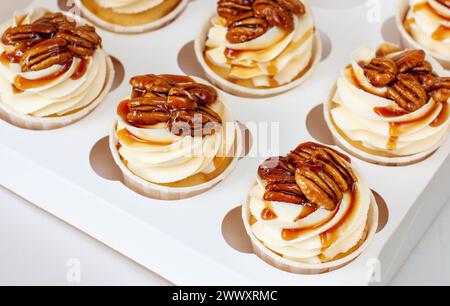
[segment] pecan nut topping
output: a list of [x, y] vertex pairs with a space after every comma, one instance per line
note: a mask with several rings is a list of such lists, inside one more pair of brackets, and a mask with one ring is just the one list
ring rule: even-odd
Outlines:
[[72, 61], [73, 57], [71, 53], [67, 51], [67, 42], [63, 39], [58, 38], [54, 38], [42, 42], [35, 45], [25, 52], [20, 63], [23, 71], [37, 71], [45, 69], [57, 64], [62, 65], [66, 64]]
[[430, 94], [433, 99], [437, 102], [444, 103], [448, 103], [448, 102], [450, 98], [450, 77], [445, 77], [443, 78], [437, 78], [434, 84], [431, 88], [431, 92]]
[[31, 24], [21, 25], [7, 29], [1, 38], [3, 43], [14, 47], [14, 52], [10, 62], [20, 62], [22, 71], [36, 71], [48, 68], [56, 64], [63, 65], [71, 63], [73, 57], [84, 58], [93, 55], [97, 48], [101, 46], [102, 41], [100, 37], [96, 32], [95, 28], [87, 25], [82, 26], [78, 26], [76, 22], [65, 15], [61, 13], [48, 13]]
[[277, 26], [289, 32], [294, 29], [294, 15], [300, 15], [306, 12], [305, 6], [298, 0], [220, 0], [218, 3], [218, 15], [225, 18], [228, 28], [227, 39], [232, 43], [241, 43], [249, 41], [259, 37], [268, 31], [270, 27]]
[[432, 64], [426, 60], [426, 53], [422, 50], [408, 50], [396, 56], [392, 59], [388, 58], [378, 57], [374, 59], [369, 63], [363, 66], [365, 75], [372, 85], [379, 87], [389, 86], [386, 92], [386, 98], [393, 100], [401, 108], [407, 112], [413, 112], [418, 110], [428, 102], [431, 97], [436, 103], [446, 103], [448, 100], [448, 82], [449, 78], [441, 78], [434, 73]]
[[256, 17], [265, 18], [270, 26], [277, 26], [285, 30], [291, 32], [294, 28], [294, 21], [293, 12], [279, 4], [278, 1], [272, 0], [256, 0], [253, 6]]
[[396, 64], [392, 60], [385, 58], [374, 58], [369, 64], [365, 65], [364, 70], [365, 75], [370, 81], [373, 86], [378, 87], [384, 87], [395, 81], [397, 73], [397, 68]]
[[130, 83], [133, 87], [133, 91], [132, 98], [127, 101], [129, 111], [125, 119], [131, 124], [142, 126], [149, 126], [161, 123], [167, 123], [169, 128], [174, 135], [181, 136], [190, 135], [194, 137], [212, 135], [219, 127], [222, 122], [222, 118], [209, 107], [217, 101], [218, 95], [214, 88], [206, 85], [195, 82], [192, 78], [188, 77], [169, 75], [154, 75], [150, 75], [138, 76], [131, 78]]
[[413, 112], [419, 109], [428, 102], [428, 96], [426, 91], [415, 77], [411, 75], [407, 74], [401, 74], [397, 76], [397, 82], [393, 84], [393, 86], [388, 89], [387, 94], [388, 97], [396, 102], [400, 107], [409, 112]]
[[344, 192], [351, 190], [357, 179], [349, 163], [351, 162], [348, 157], [324, 146], [313, 143], [306, 143], [299, 146], [286, 157], [280, 157], [268, 159], [259, 167], [258, 172], [259, 176], [267, 182], [264, 200], [269, 201], [278, 201], [296, 204], [321, 207], [328, 210], [334, 210], [342, 200]]
[[77, 27], [77, 23], [72, 19], [68, 17], [61, 13], [47, 13], [42, 17], [34, 22], [34, 24], [38, 24], [42, 23], [47, 24], [51, 24], [59, 28], [63, 26]]
[[227, 20], [234, 19], [236, 16], [252, 11], [252, 7], [254, 0], [220, 0], [218, 3], [218, 10], [217, 8], [218, 15], [226, 19]]
[[102, 41], [100, 37], [96, 32], [94, 27], [88, 26], [77, 27], [63, 26], [57, 34], [56, 37], [64, 39], [68, 42], [68, 49], [73, 53], [81, 57], [92, 56], [97, 48], [101, 45]]
[[238, 16], [232, 21], [229, 27], [226, 37], [229, 42], [234, 43], [241, 43], [249, 41], [259, 37], [266, 33], [269, 27], [269, 23], [264, 19], [255, 17], [253, 13], [249, 12]]
[[30, 45], [34, 43], [50, 37], [55, 33], [57, 29], [54, 25], [45, 23], [38, 23], [40, 24], [22, 25], [17, 27], [13, 27], [6, 30], [2, 38], [2, 42], [6, 45], [15, 45], [20, 43], [23, 44]]
[[418, 66], [422, 64], [425, 60], [426, 55], [424, 51], [422, 50], [411, 50], [405, 52], [394, 59], [396, 63], [399, 73], [405, 73]]

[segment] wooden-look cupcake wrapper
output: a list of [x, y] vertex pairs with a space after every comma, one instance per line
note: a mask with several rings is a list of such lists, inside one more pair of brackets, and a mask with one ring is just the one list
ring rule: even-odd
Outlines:
[[[417, 42], [414, 39], [406, 30], [404, 26], [404, 20], [406, 16], [410, 7], [408, 0], [399, 0], [398, 10], [396, 16], [396, 24], [397, 28], [401, 35], [401, 42], [404, 48], [419, 49], [426, 49], [426, 47], [421, 45]], [[426, 50], [427, 54], [428, 53], [438, 61], [439, 61], [444, 68], [450, 70], [450, 53], [447, 57], [443, 55], [437, 53], [430, 50]]]
[[357, 250], [343, 258], [338, 260], [320, 264], [311, 264], [296, 262], [282, 257], [271, 251], [252, 233], [250, 223], [249, 225], [250, 215], [250, 210], [249, 199], [248, 195], [242, 208], [242, 216], [246, 231], [250, 238], [252, 244], [253, 250], [256, 255], [267, 263], [276, 268], [290, 273], [306, 275], [315, 275], [322, 274], [338, 270], [346, 266], [359, 257], [367, 248], [372, 242], [375, 236], [378, 227], [379, 213], [378, 207], [374, 195], [371, 193], [371, 201], [367, 224], [367, 236], [365, 241]]
[[35, 130], [49, 130], [61, 128], [70, 125], [79, 121], [92, 112], [104, 99], [111, 89], [113, 84], [115, 73], [114, 66], [110, 57], [107, 54], [107, 78], [103, 90], [95, 100], [91, 104], [70, 115], [58, 117], [36, 117], [17, 113], [0, 101], [0, 118], [8, 122], [13, 125], [26, 129]]
[[125, 26], [113, 24], [106, 21], [98, 17], [92, 12], [83, 4], [81, 0], [75, 0], [75, 4], [81, 11], [84, 17], [102, 28], [112, 32], [124, 34], [137, 34], [156, 30], [161, 28], [167, 25], [177, 18], [186, 8], [190, 0], [181, 0], [177, 7], [168, 14], [160, 19], [150, 23], [144, 25], [134, 26]]
[[209, 81], [221, 89], [231, 94], [238, 96], [252, 98], [265, 98], [278, 95], [291, 90], [303, 84], [307, 79], [311, 77], [319, 65], [321, 60], [322, 52], [322, 43], [319, 35], [317, 31], [314, 35], [313, 50], [313, 55], [311, 59], [309, 70], [305, 72], [302, 76], [285, 85], [274, 88], [264, 89], [257, 89], [240, 86], [229, 81], [216, 74], [206, 62], [205, 57], [205, 48], [208, 33], [211, 27], [211, 19], [216, 15], [212, 15], [206, 22], [195, 42], [195, 54], [197, 59], [205, 73]]

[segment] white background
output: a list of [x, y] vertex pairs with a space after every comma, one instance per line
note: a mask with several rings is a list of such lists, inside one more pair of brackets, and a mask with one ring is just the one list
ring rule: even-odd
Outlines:
[[[100, 243], [80, 232], [54, 217], [40, 210], [21, 198], [0, 187], [0, 284], [7, 285], [72, 285], [67, 280], [66, 276], [68, 269], [66, 265], [70, 259], [78, 259], [81, 265], [81, 285], [171, 285], [167, 281], [134, 263]], [[446, 207], [402, 268], [398, 275], [394, 280], [393, 285], [450, 285], [450, 202]], [[0, 19], [4, 20], [10, 16], [11, 12], [27, 4], [28, 0], [8, 0], [0, 2]]]

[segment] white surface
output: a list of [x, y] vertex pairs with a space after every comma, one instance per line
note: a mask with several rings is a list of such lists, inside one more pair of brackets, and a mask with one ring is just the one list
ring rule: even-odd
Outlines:
[[[78, 285], [172, 285], [168, 281], [140, 266], [102, 244], [43, 211], [0, 186], [0, 285], [74, 285], [66, 280], [67, 269], [66, 265], [69, 259], [75, 258], [79, 259], [81, 264], [81, 281]], [[450, 201], [393, 280], [393, 285], [450, 285]]]
[[[449, 143], [429, 160], [413, 167], [389, 169], [358, 162], [365, 172], [370, 184], [385, 197], [391, 208], [390, 222], [366, 254], [345, 269], [327, 275], [307, 278], [282, 273], [248, 255], [236, 254], [220, 238], [220, 224], [226, 213], [240, 201], [245, 193], [246, 182], [250, 183], [259, 160], [249, 159], [243, 161], [231, 179], [217, 187], [214, 192], [176, 206], [176, 210], [167, 203], [150, 202], [117, 184], [92, 175], [87, 159], [92, 144], [106, 134], [109, 127], [104, 123], [111, 121], [114, 105], [127, 89], [126, 86], [116, 92], [90, 117], [76, 125], [63, 130], [41, 133], [22, 131], [0, 123], [3, 142], [15, 150], [31, 157], [33, 162], [9, 150], [0, 153], [4, 154], [2, 179], [9, 185], [32, 198], [37, 204], [70, 220], [74, 224], [108, 242], [117, 249], [127, 250], [127, 254], [143, 261], [149, 266], [162, 270], [182, 283], [197, 281], [208, 274], [204, 267], [233, 268], [207, 276], [218, 284], [226, 274], [227, 281], [239, 279], [232, 273], [236, 271], [262, 282], [283, 282], [296, 284], [353, 283], [363, 283], [366, 261], [381, 249], [384, 242], [395, 230], [398, 223], [405, 215], [449, 152]], [[321, 102], [326, 92], [319, 93], [319, 88], [329, 88], [353, 48], [366, 43], [375, 43], [381, 39], [379, 24], [371, 25], [369, 30], [359, 31], [353, 27], [354, 35], [348, 38], [345, 45], [336, 42], [340, 34], [330, 16], [336, 16], [336, 11], [317, 9], [321, 29], [329, 35], [334, 42], [333, 53], [319, 69], [319, 75], [312, 79], [309, 85], [285, 95], [272, 103], [261, 103], [259, 107], [238, 98], [232, 98], [237, 117], [244, 122], [254, 120], [257, 110], [261, 121], [270, 112], [271, 120], [283, 122], [281, 129], [281, 151], [287, 151], [301, 139], [307, 140], [310, 136], [298, 122], [304, 122], [308, 111]], [[178, 71], [175, 59], [180, 48], [194, 36], [202, 18], [210, 14], [208, 9], [213, 9], [214, 2], [196, 0], [178, 22], [163, 30], [150, 34], [152, 45], [167, 44], [163, 56], [168, 60], [149, 63], [155, 72]], [[39, 240], [59, 235], [60, 231], [43, 227], [43, 233], [38, 228], [30, 228], [32, 239], [22, 252], [34, 258], [43, 256], [53, 265], [59, 261], [53, 257], [55, 244]], [[123, 50], [122, 40], [118, 40], [109, 33], [104, 33], [105, 47], [112, 50], [120, 58], [129, 60], [126, 65], [129, 75], [144, 72], [141, 62], [134, 61], [128, 57], [128, 50]], [[167, 41], [167, 35], [173, 35], [177, 24], [188, 23], [192, 25], [192, 33], [181, 37], [186, 41]], [[90, 266], [88, 262], [92, 256], [83, 257], [69, 254], [80, 248], [79, 242], [63, 247], [69, 251], [60, 262], [66, 263], [68, 258], [79, 258], [83, 269]], [[340, 11], [343, 19], [354, 18], [354, 22], [365, 25], [364, 13], [366, 9], [359, 7], [352, 11]], [[401, 181], [408, 177], [408, 186], [393, 187], [385, 182], [376, 179], [387, 175], [394, 181]], [[1, 232], [9, 237], [0, 241], [19, 241], [20, 234], [9, 228]], [[210, 216], [199, 225], [195, 218], [185, 218], [187, 212], [196, 212]], [[51, 195], [33, 179], [38, 176], [55, 188]], [[137, 48], [133, 58], [148, 58], [147, 48]], [[302, 101], [299, 112], [286, 112], [286, 108], [292, 107], [294, 99]], [[27, 218], [5, 216], [10, 220], [26, 220], [18, 226], [21, 230], [28, 227]], [[130, 45], [143, 44], [144, 38], [127, 36]], [[180, 243], [175, 246], [167, 241], [169, 236], [176, 237]], [[427, 262], [426, 268], [431, 272], [438, 261]], [[66, 143], [69, 138], [72, 150], [67, 151], [67, 146], [59, 146], [54, 143]], [[93, 266], [104, 267], [106, 260], [99, 259]], [[157, 228], [167, 232], [168, 236], [156, 235]], [[157, 248], [158, 252], [153, 252], [160, 241], [164, 242], [164, 248]], [[142, 222], [129, 222], [130, 215]], [[119, 215], [126, 218], [127, 223], [120, 223]], [[55, 241], [71, 241], [64, 237], [58, 237]], [[392, 17], [392, 8], [383, 12]], [[180, 248], [189, 255], [179, 256]], [[428, 261], [433, 250], [427, 249]], [[293, 132], [297, 135], [296, 140], [289, 137]], [[42, 143], [50, 143], [51, 151], [46, 147]], [[168, 256], [173, 256], [174, 262], [168, 262]], [[183, 269], [177, 269], [176, 263], [183, 265]], [[171, 226], [170, 220], [181, 228]], [[201, 254], [193, 254], [192, 250], [198, 250]], [[42, 5], [54, 1], [41, 1]], [[103, 212], [109, 207], [108, 216]], [[220, 203], [225, 197], [228, 203]], [[437, 271], [445, 271], [440, 265]], [[119, 279], [125, 279], [119, 271]], [[13, 253], [12, 258], [21, 258]], [[133, 230], [136, 235], [128, 235]], [[204, 205], [213, 202], [217, 205]], [[7, 246], [0, 251], [6, 252]], [[21, 175], [16, 174], [20, 168]]]

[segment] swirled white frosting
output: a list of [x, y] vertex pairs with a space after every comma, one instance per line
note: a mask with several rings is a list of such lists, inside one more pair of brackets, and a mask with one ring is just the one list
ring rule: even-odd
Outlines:
[[[447, 134], [450, 126], [450, 120], [449, 115], [436, 126], [432, 124], [439, 117], [448, 113], [449, 103], [437, 103], [432, 99], [421, 108], [414, 112], [391, 117], [383, 117], [376, 112], [377, 108], [396, 110], [401, 110], [394, 101], [383, 97], [388, 88], [379, 88], [372, 86], [369, 80], [365, 77], [363, 69], [360, 65], [360, 61], [366, 63], [376, 57], [376, 52], [369, 48], [363, 47], [353, 52], [351, 66], [344, 69], [337, 83], [337, 91], [333, 101], [335, 105], [331, 111], [331, 116], [335, 125], [346, 138], [352, 141], [361, 143], [364, 148], [381, 156], [395, 156], [399, 157], [413, 155], [435, 149]], [[427, 60], [432, 64], [434, 73], [442, 77], [450, 76], [449, 71], [444, 70], [441, 65], [428, 55]], [[399, 53], [391, 53], [390, 57], [394, 57]]]
[[165, 1], [163, 0], [95, 0], [96, 4], [104, 8], [112, 9], [114, 13], [121, 14], [135, 14], [147, 11], [156, 7]]
[[[129, 169], [136, 175], [150, 182], [158, 184], [167, 184], [181, 181], [198, 174], [210, 174], [216, 171], [221, 165], [217, 161], [223, 161], [223, 158], [235, 157], [234, 147], [237, 127], [230, 110], [220, 99], [210, 107], [221, 117], [223, 122], [221, 128], [213, 134], [205, 137], [177, 136], [171, 133], [167, 124], [163, 123], [144, 128], [139, 128], [131, 125], [119, 118], [117, 129], [117, 137], [119, 144], [119, 153]], [[127, 134], [132, 136], [136, 141], [128, 141]]]
[[417, 42], [425, 48], [446, 57], [450, 57], [450, 8], [447, 7], [435, 0], [410, 0], [410, 7], [406, 17], [405, 24], [406, 28]]
[[[274, 80], [279, 86], [288, 83], [295, 79], [299, 74], [307, 68], [311, 61], [313, 54], [313, 45], [315, 29], [313, 17], [308, 1], [302, 1], [306, 9], [306, 13], [300, 16], [294, 15], [294, 29], [290, 34], [278, 27], [273, 27], [261, 36], [255, 39], [244, 43], [234, 44], [230, 43], [226, 38], [227, 30], [224, 19], [216, 15], [212, 20], [212, 26], [208, 34], [208, 38], [206, 44], [206, 58], [215, 66], [228, 69], [227, 78], [241, 80], [251, 80], [254, 87], [272, 87]], [[228, 59], [225, 54], [226, 49], [236, 50], [238, 55], [232, 60]]]
[[[304, 206], [287, 203], [262, 201], [266, 183], [258, 178], [257, 182], [249, 193], [250, 214], [256, 219], [250, 224], [252, 233], [259, 240], [269, 249], [285, 258], [298, 262], [314, 264], [331, 261], [342, 254], [347, 254], [364, 242], [367, 236], [367, 230], [368, 216], [371, 203], [370, 191], [364, 179], [355, 171], [358, 181], [355, 186], [352, 197], [351, 192], [346, 192], [342, 201], [335, 212], [320, 208], [313, 213], [304, 218], [298, 218], [303, 212]], [[277, 217], [272, 220], [266, 220], [262, 217], [264, 209], [269, 205], [271, 210]], [[293, 240], [286, 240], [283, 235], [284, 230], [293, 230], [298, 231]]]
[[[51, 81], [40, 86], [27, 89], [19, 93], [13, 89], [13, 85], [17, 77], [21, 77], [29, 80], [36, 80], [50, 76], [64, 68], [60, 65], [56, 65], [40, 71], [22, 72], [19, 64], [9, 63], [0, 63], [0, 102], [6, 105], [16, 113], [38, 117], [59, 116], [63, 116], [84, 108], [91, 104], [103, 91], [108, 75], [107, 55], [100, 47], [89, 60], [85, 73], [80, 79], [71, 79], [72, 75], [78, 70], [81, 60], [77, 58], [74, 59], [70, 68], [63, 74]], [[48, 11], [41, 9], [37, 9], [32, 12], [26, 17], [22, 23], [29, 24], [43, 16]], [[16, 26], [21, 17], [16, 17], [0, 26], [0, 33], [2, 33], [11, 26]], [[9, 47], [0, 43], [0, 53], [2, 53]]]

